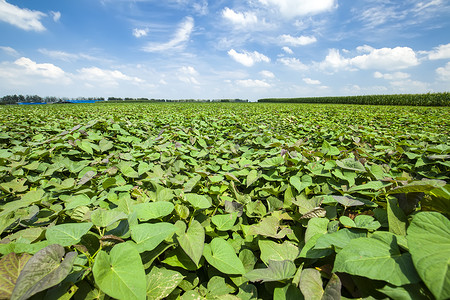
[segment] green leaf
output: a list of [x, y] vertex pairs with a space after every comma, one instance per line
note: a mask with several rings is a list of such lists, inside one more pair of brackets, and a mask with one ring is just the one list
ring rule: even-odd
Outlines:
[[365, 184], [353, 186], [353, 187], [349, 189], [349, 192], [351, 192], [363, 190], [373, 190], [378, 191], [384, 187], [392, 185], [392, 183], [387, 183], [379, 181], [371, 181]]
[[419, 282], [420, 280], [414, 267], [409, 253], [401, 253], [398, 247], [395, 236], [390, 236], [384, 240], [372, 238], [359, 238], [351, 240], [336, 256], [333, 272], [344, 272], [353, 275], [361, 276], [376, 280], [382, 280], [397, 286]]
[[322, 300], [329, 300], [340, 299], [341, 297], [341, 292], [342, 284], [340, 279], [336, 274], [332, 274], [331, 278], [330, 279], [325, 288], [324, 293], [322, 297]]
[[365, 203], [359, 200], [353, 198], [349, 196], [337, 196], [333, 195], [332, 197], [339, 203], [346, 207], [359, 206], [361, 206], [365, 204]]
[[290, 177], [289, 181], [291, 185], [295, 187], [298, 193], [300, 193], [306, 188], [312, 185], [313, 184], [312, 179], [312, 177], [308, 175], [304, 175], [301, 179], [297, 176]]
[[270, 237], [278, 239], [284, 238], [288, 234], [292, 232], [292, 229], [280, 225], [280, 220], [276, 216], [273, 215], [263, 218], [260, 223], [252, 225], [250, 227], [247, 234], [252, 235], [261, 235]]
[[403, 211], [398, 205], [398, 200], [394, 198], [390, 198], [387, 202], [387, 211], [389, 227], [389, 232], [391, 232], [398, 235], [406, 235], [407, 219]]
[[325, 218], [313, 218], [308, 221], [308, 223], [305, 235], [305, 244], [309, 239], [317, 234], [323, 234], [327, 233], [329, 220]]
[[194, 263], [198, 266], [200, 260], [203, 254], [204, 245], [205, 237], [205, 231], [203, 227], [199, 222], [194, 219], [190, 224], [188, 230], [184, 233], [178, 234], [177, 238], [178, 242], [185, 253], [191, 258]]
[[259, 166], [263, 168], [269, 168], [276, 167], [280, 165], [284, 164], [284, 158], [281, 156], [275, 156], [277, 157], [267, 158], [260, 163]]
[[33, 190], [28, 192], [24, 195], [22, 196], [20, 200], [17, 200], [5, 203], [2, 207], [3, 211], [0, 213], [0, 217], [4, 215], [6, 215], [11, 212], [13, 212], [21, 208], [27, 207], [38, 202], [43, 198], [45, 194], [44, 190], [38, 189], [40, 190]]
[[26, 299], [39, 292], [47, 289], [58, 284], [67, 277], [71, 270], [76, 257], [76, 252], [69, 252], [64, 258], [65, 251], [63, 247], [54, 243], [41, 250], [28, 260], [17, 279], [16, 284], [11, 296], [11, 300]]
[[226, 241], [220, 238], [214, 238], [210, 244], [205, 244], [203, 254], [209, 264], [210, 264], [221, 272], [227, 274], [241, 274], [241, 275], [245, 273], [245, 269], [241, 261], [237, 256], [232, 246]]
[[174, 209], [174, 205], [170, 202], [161, 201], [159, 202], [141, 203], [133, 206], [133, 211], [137, 213], [138, 219], [143, 222], [153, 219], [158, 219], [166, 216], [172, 213]]
[[158, 300], [166, 298], [179, 284], [183, 279], [185, 277], [178, 272], [162, 268], [153, 267], [150, 272], [147, 276], [147, 299], [151, 299]]
[[414, 216], [412, 221], [407, 231], [407, 239], [409, 248], [413, 262], [420, 276], [426, 285], [437, 299], [450, 299], [450, 222], [446, 217], [439, 213], [433, 212], [421, 212]]
[[282, 287], [276, 287], [274, 290], [273, 299], [282, 300], [302, 300], [304, 299], [303, 295], [300, 290], [296, 285], [292, 284], [288, 284]]
[[248, 187], [252, 185], [253, 183], [257, 181], [259, 177], [258, 174], [257, 170], [251, 170], [247, 176], [246, 181], [246, 186]]
[[296, 271], [296, 267], [293, 261], [285, 260], [287, 261], [269, 261], [268, 268], [259, 269], [255, 269], [243, 275], [248, 279], [253, 282], [259, 281], [264, 282], [280, 281], [292, 278]]
[[122, 174], [127, 177], [132, 178], [139, 178], [139, 176], [138, 172], [134, 170], [132, 166], [134, 163], [126, 161], [121, 161], [117, 166]]
[[186, 193], [185, 196], [186, 200], [196, 209], [205, 209], [211, 207], [212, 204], [210, 200], [203, 195], [196, 194], [190, 193]]
[[109, 255], [104, 251], [100, 251], [96, 257], [93, 268], [93, 273], [95, 282], [100, 288], [100, 289], [111, 297], [119, 299], [146, 299], [147, 282], [144, 268], [139, 254], [134, 245], [127, 243], [122, 243], [114, 246]]
[[366, 172], [366, 170], [364, 166], [358, 161], [353, 159], [354, 158], [348, 158], [340, 161], [338, 160], [336, 161], [336, 165], [345, 170], [358, 171], [362, 172]]
[[352, 229], [344, 228], [335, 232], [326, 234], [321, 236], [316, 242], [314, 249], [324, 249], [331, 248], [333, 245], [335, 249], [341, 249], [347, 246], [350, 241], [354, 239], [367, 236], [367, 232], [357, 229]]
[[183, 188], [185, 193], [191, 192], [192, 190], [197, 184], [201, 179], [201, 177], [200, 175], [196, 175], [191, 178], [185, 183]]
[[51, 227], [46, 230], [45, 236], [49, 243], [59, 244], [64, 247], [71, 246], [76, 244], [80, 242], [82, 236], [86, 234], [91, 228], [93, 224], [89, 222], [90, 223], [72, 223], [62, 224]]
[[367, 215], [357, 215], [354, 220], [346, 216], [340, 216], [339, 220], [343, 226], [363, 229], [372, 230], [377, 230], [382, 225], [371, 216]]
[[94, 225], [100, 227], [106, 227], [118, 221], [122, 220], [127, 219], [127, 215], [121, 211], [117, 210], [111, 210], [97, 209], [91, 213], [91, 220], [93, 224]]
[[234, 213], [222, 215], [214, 215], [211, 219], [212, 223], [217, 226], [217, 230], [222, 231], [227, 231], [231, 229], [234, 225], [237, 219], [237, 212], [234, 212]]
[[317, 269], [308, 268], [303, 270], [302, 269], [299, 286], [302, 293], [305, 299], [317, 300], [321, 300], [324, 293], [323, 284], [320, 273]]
[[388, 194], [409, 193], [412, 192], [427, 192], [432, 190], [436, 188], [440, 188], [446, 185], [446, 182], [442, 180], [423, 180], [421, 181], [413, 181], [405, 185], [394, 188], [388, 191]]
[[33, 256], [26, 253], [19, 255], [14, 253], [10, 253], [10, 254], [3, 256], [0, 262], [0, 299], [10, 299], [18, 278], [27, 261]]
[[234, 292], [234, 288], [226, 283], [224, 278], [219, 276], [213, 276], [209, 281], [207, 285], [208, 294], [212, 296], [218, 297], [222, 296], [227, 295]]
[[175, 233], [176, 229], [175, 225], [169, 223], [161, 222], [156, 224], [145, 223], [137, 225], [131, 226], [131, 237], [136, 243], [136, 248], [139, 253], [146, 251], [150, 251], [157, 247], [162, 241], [171, 236]]
[[299, 251], [299, 247], [289, 241], [285, 241], [281, 244], [279, 244], [270, 240], [259, 240], [258, 243], [261, 253], [260, 257], [263, 262], [267, 265], [270, 260], [275, 261], [280, 261], [289, 260], [294, 261], [298, 257]]

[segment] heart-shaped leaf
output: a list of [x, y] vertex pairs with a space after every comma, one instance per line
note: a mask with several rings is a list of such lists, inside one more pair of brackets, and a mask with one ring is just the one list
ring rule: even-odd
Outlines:
[[134, 245], [127, 243], [122, 243], [114, 246], [109, 255], [104, 251], [100, 251], [97, 256], [93, 268], [93, 273], [95, 282], [103, 292], [114, 298], [121, 299], [146, 299], [147, 284], [145, 272], [140, 256]]
[[51, 227], [47, 229], [45, 236], [49, 243], [55, 243], [65, 247], [74, 245], [80, 242], [82, 236], [86, 234], [89, 231], [93, 224], [89, 222], [87, 223], [72, 223], [62, 224]]
[[419, 212], [413, 219], [407, 231], [407, 240], [413, 262], [420, 276], [426, 285], [437, 299], [450, 299], [450, 222], [446, 217], [439, 213], [435, 212]]
[[226, 241], [220, 238], [214, 238], [210, 244], [205, 244], [203, 254], [208, 262], [214, 267], [223, 273], [228, 274], [245, 274], [245, 269], [241, 261], [237, 256], [232, 246]]
[[28, 260], [17, 279], [16, 284], [11, 296], [11, 300], [21, 300], [30, 298], [33, 295], [39, 292], [47, 289], [58, 284], [65, 279], [72, 269], [73, 264], [77, 255], [76, 252], [70, 252], [64, 258], [65, 251], [63, 247], [54, 243], [41, 250]]
[[175, 233], [176, 229], [175, 225], [168, 223], [163, 222], [159, 223], [151, 224], [147, 223], [131, 226], [131, 237], [136, 243], [136, 248], [139, 253], [146, 251], [150, 251], [157, 247], [161, 242]]
[[203, 254], [205, 237], [205, 231], [202, 225], [196, 220], [192, 220], [189, 227], [187, 231], [180, 234], [177, 237], [178, 242], [185, 253], [191, 258], [194, 263], [198, 266], [200, 260]]

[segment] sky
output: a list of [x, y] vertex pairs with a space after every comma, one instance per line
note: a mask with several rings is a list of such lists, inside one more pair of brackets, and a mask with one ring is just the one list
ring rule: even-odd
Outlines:
[[66, 97], [139, 97], [163, 99], [212, 99], [235, 98], [254, 100], [270, 97], [297, 97], [440, 92], [450, 91], [450, 0], [218, 0], [38, 0], [0, 0], [0, 96], [15, 94]]

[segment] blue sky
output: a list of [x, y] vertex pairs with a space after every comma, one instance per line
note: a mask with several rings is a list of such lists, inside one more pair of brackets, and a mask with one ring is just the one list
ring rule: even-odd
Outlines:
[[137, 97], [179, 99], [202, 98], [240, 98], [254, 100], [265, 97], [287, 97], [437, 92], [450, 91], [450, 1], [446, 0], [245, 0], [238, 1], [230, 0], [100, 0], [28, 1], [0, 0], [0, 96], [8, 94], [37, 94], [41, 96], [68, 96]]

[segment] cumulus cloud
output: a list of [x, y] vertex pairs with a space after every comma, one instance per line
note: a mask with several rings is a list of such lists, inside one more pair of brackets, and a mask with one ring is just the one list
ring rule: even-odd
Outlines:
[[6, 2], [6, 0], [0, 0], [0, 20], [27, 31], [45, 31], [45, 27], [43, 25], [40, 21], [41, 18], [46, 16], [46, 14], [42, 12], [38, 11], [33, 11], [25, 8], [23, 9], [11, 4]]
[[314, 43], [318, 40], [313, 36], [306, 36], [292, 37], [294, 36], [283, 34], [285, 35], [281, 35], [280, 38], [281, 42], [284, 43], [288, 44], [292, 46], [302, 46]]
[[428, 52], [428, 58], [431, 60], [443, 59], [447, 59], [450, 58], [450, 43], [448, 44], [442, 45], [438, 45], [440, 46], [434, 48], [432, 51]]
[[144, 37], [142, 36], [147, 36], [147, 35], [149, 31], [149, 29], [147, 28], [142, 29], [134, 28], [132, 34], [133, 32], [133, 36], [135, 36], [137, 38]]
[[322, 83], [318, 80], [316, 80], [309, 78], [303, 78], [303, 80], [306, 84], [311, 85], [319, 85]]
[[304, 0], [300, 1], [296, 0], [259, 0], [260, 3], [267, 6], [275, 6], [280, 12], [284, 16], [289, 18], [308, 15], [312, 15], [332, 10], [333, 8], [337, 7], [337, 0]]
[[271, 86], [270, 84], [262, 80], [259, 80], [248, 79], [244, 80], [235, 80], [236, 84], [242, 87], [249, 88], [266, 88]]
[[89, 83], [95, 82], [96, 84], [106, 86], [115, 86], [119, 85], [119, 81], [125, 81], [135, 83], [142, 83], [145, 81], [137, 77], [134, 77], [123, 74], [120, 70], [111, 70], [103, 69], [96, 67], [90, 67], [88, 68], [84, 68], [77, 70], [78, 72], [79, 78]]
[[183, 82], [190, 84], [200, 85], [198, 84], [200, 84], [196, 77], [197, 76], [200, 74], [198, 72], [194, 67], [190, 66], [184, 66], [178, 69], [178, 79]]
[[54, 21], [54, 22], [58, 22], [59, 21], [61, 17], [61, 13], [59, 11], [55, 12], [56, 11], [51, 11], [52, 17]]
[[258, 19], [255, 13], [251, 12], [236, 12], [233, 10], [227, 7], [225, 7], [222, 12], [222, 17], [229, 21], [234, 25], [240, 27], [245, 27], [254, 25], [258, 23]]
[[189, 39], [192, 32], [194, 28], [194, 19], [191, 17], [187, 17], [179, 26], [173, 37], [170, 41], [160, 44], [150, 43], [142, 50], [149, 52], [159, 52], [164, 51], [184, 48], [185, 44]]
[[398, 70], [418, 65], [419, 61], [415, 53], [411, 48], [407, 47], [383, 48], [377, 49], [367, 46], [365, 46], [356, 48], [360, 52], [366, 52], [368, 53], [349, 58], [342, 57], [338, 49], [330, 49], [329, 52], [324, 61], [320, 62], [320, 68], [325, 69], [344, 69], [352, 67], [356, 67], [360, 69]]
[[301, 62], [299, 59], [295, 58], [281, 58], [277, 60], [284, 65], [289, 67], [295, 70], [300, 71], [304, 71], [309, 69], [309, 67]]
[[407, 47], [396, 47], [394, 48], [390, 48], [372, 49], [370, 53], [358, 56], [351, 59], [351, 64], [359, 68], [364, 69], [371, 69], [376, 68], [389, 70], [402, 69], [418, 65], [419, 63], [418, 59], [415, 52], [411, 48]]
[[320, 64], [320, 68], [325, 69], [338, 69], [347, 68], [350, 62], [350, 60], [345, 58], [341, 56], [339, 50], [337, 49], [329, 49], [329, 53], [328, 54], [325, 58]]
[[264, 70], [258, 73], [264, 77], [269, 78], [275, 78], [275, 77], [274, 73], [271, 72], [267, 70]]
[[49, 63], [45, 63], [39, 64], [26, 57], [21, 57], [14, 62], [15, 65], [19, 66], [24, 68], [24, 72], [29, 75], [37, 75], [48, 78], [55, 79], [65, 77], [65, 72], [60, 68], [54, 65]]
[[18, 56], [19, 54], [16, 50], [10, 47], [4, 46], [0, 46], [0, 50], [1, 50], [7, 54], [11, 56]]
[[374, 78], [382, 78], [388, 80], [397, 80], [406, 79], [410, 77], [410, 74], [402, 72], [386, 73], [383, 74], [383, 73], [377, 71], [377, 72], [374, 73]]
[[245, 66], [250, 67], [254, 65], [255, 63], [260, 62], [270, 62], [270, 58], [256, 51], [252, 52], [244, 51], [241, 53], [238, 52], [233, 49], [232, 48], [229, 52], [228, 50], [228, 55], [234, 59], [236, 61]]
[[436, 73], [438, 74], [440, 80], [446, 81], [450, 81], [450, 62], [449, 62], [443, 67], [441, 67], [436, 69]]
[[283, 47], [282, 48], [282, 49], [285, 53], [289, 54], [293, 54], [294, 52], [289, 47], [285, 46]]

